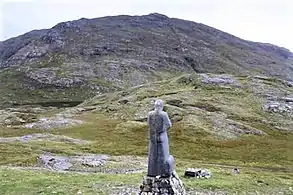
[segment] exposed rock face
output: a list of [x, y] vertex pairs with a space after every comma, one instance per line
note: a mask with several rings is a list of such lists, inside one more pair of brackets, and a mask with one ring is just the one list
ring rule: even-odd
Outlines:
[[144, 195], [185, 195], [186, 193], [183, 183], [178, 176], [176, 172], [172, 172], [174, 173], [170, 177], [166, 178], [154, 177], [146, 177], [143, 182], [143, 183], [140, 188], [141, 188], [141, 190], [139, 194]]
[[[32, 31], [23, 35], [0, 43], [0, 93], [6, 94], [0, 98], [0, 106], [5, 107], [17, 102], [25, 102], [61, 100], [83, 100], [98, 94], [116, 90], [131, 86], [136, 86], [148, 82], [172, 76], [176, 73], [198, 72], [203, 73], [257, 74], [262, 73], [269, 75], [278, 76], [290, 80], [293, 68], [292, 54], [289, 50], [273, 45], [246, 41], [208, 26], [198, 23], [172, 18], [159, 14], [150, 14], [142, 16], [128, 16], [124, 15], [90, 19], [83, 18], [78, 20], [60, 23], [49, 29]], [[215, 82], [228, 83], [232, 81], [227, 78], [206, 78], [206, 82]], [[20, 101], [17, 96], [9, 95], [10, 90], [18, 90], [18, 95], [23, 97]]]

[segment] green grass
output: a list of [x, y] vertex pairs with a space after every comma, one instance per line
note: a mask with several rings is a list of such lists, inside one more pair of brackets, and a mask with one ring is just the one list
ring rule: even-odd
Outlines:
[[116, 186], [118, 187], [122, 185], [130, 185], [137, 182], [140, 176], [134, 175], [119, 175], [97, 174], [71, 174], [57, 173], [38, 171], [21, 170], [1, 168], [0, 171], [0, 194], [14, 195], [19, 194], [25, 195], [42, 194], [56, 194], [60, 195], [67, 194], [76, 194], [79, 190], [83, 192], [83, 194], [103, 194], [108, 195], [110, 189]]
[[[104, 174], [100, 173], [90, 174], [66, 173], [56, 173], [44, 171], [23, 170], [16, 168], [0, 168], [0, 178], [2, 182], [0, 184], [0, 192], [11, 195], [18, 194], [76, 194], [79, 190], [85, 194], [110, 194], [115, 187], [126, 187], [138, 189], [146, 172], [133, 174]], [[240, 169], [241, 173], [237, 175], [232, 174], [232, 168], [206, 166], [214, 175], [209, 179], [203, 179], [187, 178], [183, 177], [184, 171], [182, 168], [177, 168], [178, 175], [183, 181], [187, 192], [192, 190], [203, 191], [220, 191], [218, 190], [229, 192], [229, 194], [242, 194], [246, 193], [255, 194], [275, 194], [282, 191], [283, 193], [288, 195], [292, 193], [289, 189], [293, 185], [292, 181], [293, 175], [292, 173], [273, 172], [266, 172], [262, 170], [253, 170], [246, 168]], [[192, 163], [188, 162], [188, 166], [200, 166], [200, 164]], [[185, 164], [182, 160], [179, 164]]]
[[[193, 129], [182, 129], [180, 123], [174, 124], [169, 133], [170, 141], [170, 149], [176, 160], [176, 169], [182, 178], [184, 169], [188, 167], [202, 167], [209, 168], [213, 174], [213, 178], [208, 180], [183, 179], [187, 189], [212, 190], [219, 190], [236, 193], [237, 192], [248, 192], [264, 194], [268, 194], [281, 190], [286, 191], [290, 194], [288, 190], [293, 184], [292, 166], [293, 160], [290, 148], [293, 148], [293, 138], [292, 134], [281, 134], [261, 138], [254, 136], [244, 137], [237, 140], [212, 140], [199, 132], [195, 133]], [[35, 164], [37, 155], [47, 152], [64, 155], [72, 155], [84, 153], [105, 153], [113, 155], [136, 155], [147, 156], [147, 127], [142, 125], [140, 128], [125, 129], [122, 134], [114, 130], [119, 121], [103, 116], [88, 115], [81, 117], [85, 120], [95, 122], [83, 126], [54, 131], [51, 133], [66, 135], [76, 138], [85, 139], [95, 141], [92, 144], [80, 146], [67, 143], [55, 142], [36, 142], [0, 144], [0, 162], [2, 165], [9, 164], [20, 166], [30, 166]], [[88, 174], [90, 175], [68, 174], [63, 174], [35, 171], [28, 171], [0, 168], [0, 180], [6, 182], [1, 182], [0, 187], [4, 194], [52, 194], [53, 192], [57, 194], [75, 194], [78, 189], [87, 194], [109, 194], [109, 190], [116, 186], [133, 186], [138, 188], [142, 178], [143, 174], [120, 175]], [[231, 175], [232, 168], [223, 168], [213, 164], [222, 164], [240, 167], [241, 175]], [[11, 132], [14, 136], [27, 134], [26, 130], [20, 130], [17, 134], [16, 130]], [[262, 180], [266, 184], [257, 183], [257, 180]]]
[[[93, 141], [88, 145], [76, 145], [68, 143], [52, 142], [0, 143], [0, 165], [11, 164], [21, 166], [31, 166], [35, 164], [37, 155], [47, 152], [65, 155], [72, 155], [84, 153], [101, 153], [113, 155], [137, 155], [146, 157], [148, 149], [148, 129], [145, 120], [140, 118], [140, 122], [134, 121], [137, 115], [145, 116], [150, 108], [150, 98], [162, 98], [168, 103], [165, 108], [171, 117], [180, 116], [169, 131], [170, 149], [176, 160], [178, 171], [182, 177], [185, 168], [201, 166], [211, 169], [214, 174], [211, 180], [192, 180], [184, 179], [187, 189], [196, 188], [202, 190], [221, 190], [238, 194], [245, 192], [255, 194], [277, 194], [278, 191], [283, 190], [285, 194], [290, 194], [289, 187], [292, 187], [293, 175], [293, 154], [291, 150], [293, 146], [293, 133], [278, 130], [272, 125], [271, 121], [278, 121], [280, 116], [269, 114], [262, 111], [261, 106], [262, 100], [255, 96], [247, 86], [250, 81], [246, 78], [241, 78], [241, 83], [246, 83], [244, 88], [225, 88], [217, 86], [205, 86], [198, 83], [198, 77], [194, 76], [189, 77], [185, 76], [173, 79], [157, 82], [152, 85], [147, 85], [97, 97], [85, 102], [80, 106], [95, 106], [96, 110], [83, 113], [75, 118], [87, 121], [84, 125], [63, 129], [48, 131], [50, 133]], [[62, 194], [66, 192], [75, 193], [76, 190], [81, 189], [89, 194], [108, 193], [92, 188], [83, 187], [86, 183], [97, 182], [97, 186], [108, 185], [107, 190], [116, 185], [134, 185], [138, 187], [141, 181], [142, 174], [133, 174], [128, 177], [132, 180], [127, 184], [128, 175], [120, 175], [116, 177], [111, 175], [95, 174], [83, 175], [79, 177], [75, 174], [70, 174], [73, 179], [68, 179], [68, 175], [62, 174], [42, 172], [24, 171], [0, 168], [1, 171], [7, 175], [11, 175], [11, 180], [7, 180], [0, 189], [4, 189], [7, 194], [16, 194], [21, 191], [25, 193], [42, 191], [43, 194], [50, 194], [52, 188], [59, 189], [57, 193]], [[218, 116], [222, 116], [249, 127], [263, 131], [267, 134], [263, 136], [249, 135], [243, 135], [233, 139], [225, 139], [213, 136], [211, 116], [217, 119]], [[0, 128], [1, 137], [19, 136], [40, 131], [36, 130]], [[236, 166], [241, 168], [241, 174], [237, 175], [231, 174], [231, 169]], [[38, 178], [42, 182], [35, 184], [36, 180], [28, 180], [28, 176]], [[282, 116], [282, 122], [290, 122], [290, 118]], [[24, 179], [23, 183], [17, 182], [17, 177]], [[40, 183], [47, 183], [48, 189]], [[67, 178], [68, 186], [63, 183]], [[263, 183], [256, 183], [260, 179]]]
[[[281, 189], [285, 190], [289, 193], [289, 187], [292, 186], [292, 174], [288, 174], [279, 172], [267, 172], [260, 170], [253, 170], [245, 168], [242, 169], [240, 168], [241, 173], [237, 175], [233, 174], [231, 168], [222, 168], [208, 167], [213, 174], [212, 179], [205, 179], [201, 180], [195, 179], [188, 179], [184, 178], [183, 180], [187, 189], [194, 188], [205, 189], [220, 190], [232, 193], [238, 193], [243, 192], [256, 194], [256, 192], [263, 194], [269, 194], [273, 191], [280, 191]], [[260, 183], [261, 180], [264, 183]]]
[[[238, 162], [240, 164], [247, 165], [251, 164], [260, 166], [285, 167], [290, 167], [293, 163], [293, 155], [290, 151], [290, 148], [293, 148], [293, 134], [289, 133], [280, 133], [280, 132], [262, 137], [254, 136], [243, 136], [236, 140], [220, 140], [214, 139], [202, 132], [187, 128], [183, 129], [183, 124], [180, 122], [176, 122], [169, 132], [171, 150], [175, 157], [181, 159], [185, 159], [205, 161], [220, 163]], [[42, 143], [18, 143], [0, 144], [1, 148], [1, 156], [6, 158], [5, 163], [13, 159], [21, 153], [27, 158], [31, 155], [46, 151], [53, 150], [58, 153], [62, 152], [69, 153], [80, 152], [103, 153], [119, 155], [147, 155], [147, 126], [143, 123], [138, 127], [132, 127], [120, 132], [116, 132], [116, 126], [123, 121], [118, 121], [114, 119], [110, 119], [102, 115], [91, 115], [89, 116], [82, 116], [83, 119], [93, 122], [84, 125], [61, 130], [55, 130], [50, 133], [69, 136], [71, 137], [94, 141], [92, 144], [83, 146], [73, 146], [69, 144], [61, 143], [52, 143], [48, 142]], [[31, 130], [27, 132], [24, 130], [15, 130], [11, 132], [13, 136], [22, 135], [29, 133], [36, 132]], [[5, 136], [9, 136], [6, 132]]]

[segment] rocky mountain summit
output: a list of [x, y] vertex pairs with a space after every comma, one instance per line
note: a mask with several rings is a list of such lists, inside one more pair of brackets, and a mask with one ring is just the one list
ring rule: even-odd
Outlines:
[[142, 16], [131, 16], [123, 15], [89, 19], [83, 18], [78, 20], [59, 23], [50, 29], [34, 30], [23, 35], [0, 42], [0, 87], [1, 107], [7, 107], [17, 104], [25, 104], [56, 101], [65, 102], [78, 102], [102, 93], [135, 86], [149, 82], [168, 78], [184, 73], [194, 72], [199, 73], [224, 73], [240, 75], [263, 75], [280, 77], [292, 82], [293, 64], [293, 55], [289, 50], [274, 45], [247, 41], [205, 25], [198, 23], [169, 17], [156, 13]]

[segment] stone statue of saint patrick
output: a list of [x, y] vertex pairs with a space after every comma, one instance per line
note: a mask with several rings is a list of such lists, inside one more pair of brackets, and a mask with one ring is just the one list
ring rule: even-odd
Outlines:
[[141, 186], [139, 194], [142, 195], [184, 195], [186, 194], [183, 182], [182, 182], [174, 169], [174, 160], [173, 156], [169, 152], [169, 145], [168, 140], [167, 131], [172, 125], [167, 113], [163, 111], [163, 101], [158, 99], [155, 103], [155, 109], [149, 113], [148, 117], [149, 133], [149, 143], [148, 160], [148, 164], [147, 177], [145, 177]]
[[169, 152], [169, 144], [168, 140], [167, 131], [172, 125], [172, 124], [167, 113], [163, 111], [163, 101], [158, 99], [155, 103], [155, 109], [149, 113], [148, 118], [149, 132], [149, 136], [148, 169], [147, 176], [152, 177], [160, 176], [163, 177], [169, 177], [173, 173], [174, 169], [174, 160], [173, 156]]

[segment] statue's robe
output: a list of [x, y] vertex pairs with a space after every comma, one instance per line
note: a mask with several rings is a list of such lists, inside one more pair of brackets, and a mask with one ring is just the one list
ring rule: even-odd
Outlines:
[[149, 148], [148, 171], [148, 176], [154, 177], [157, 176], [170, 176], [174, 170], [174, 161], [173, 157], [169, 152], [169, 145], [167, 133], [168, 128], [172, 125], [167, 113], [163, 111], [151, 111], [148, 116], [149, 134]]

